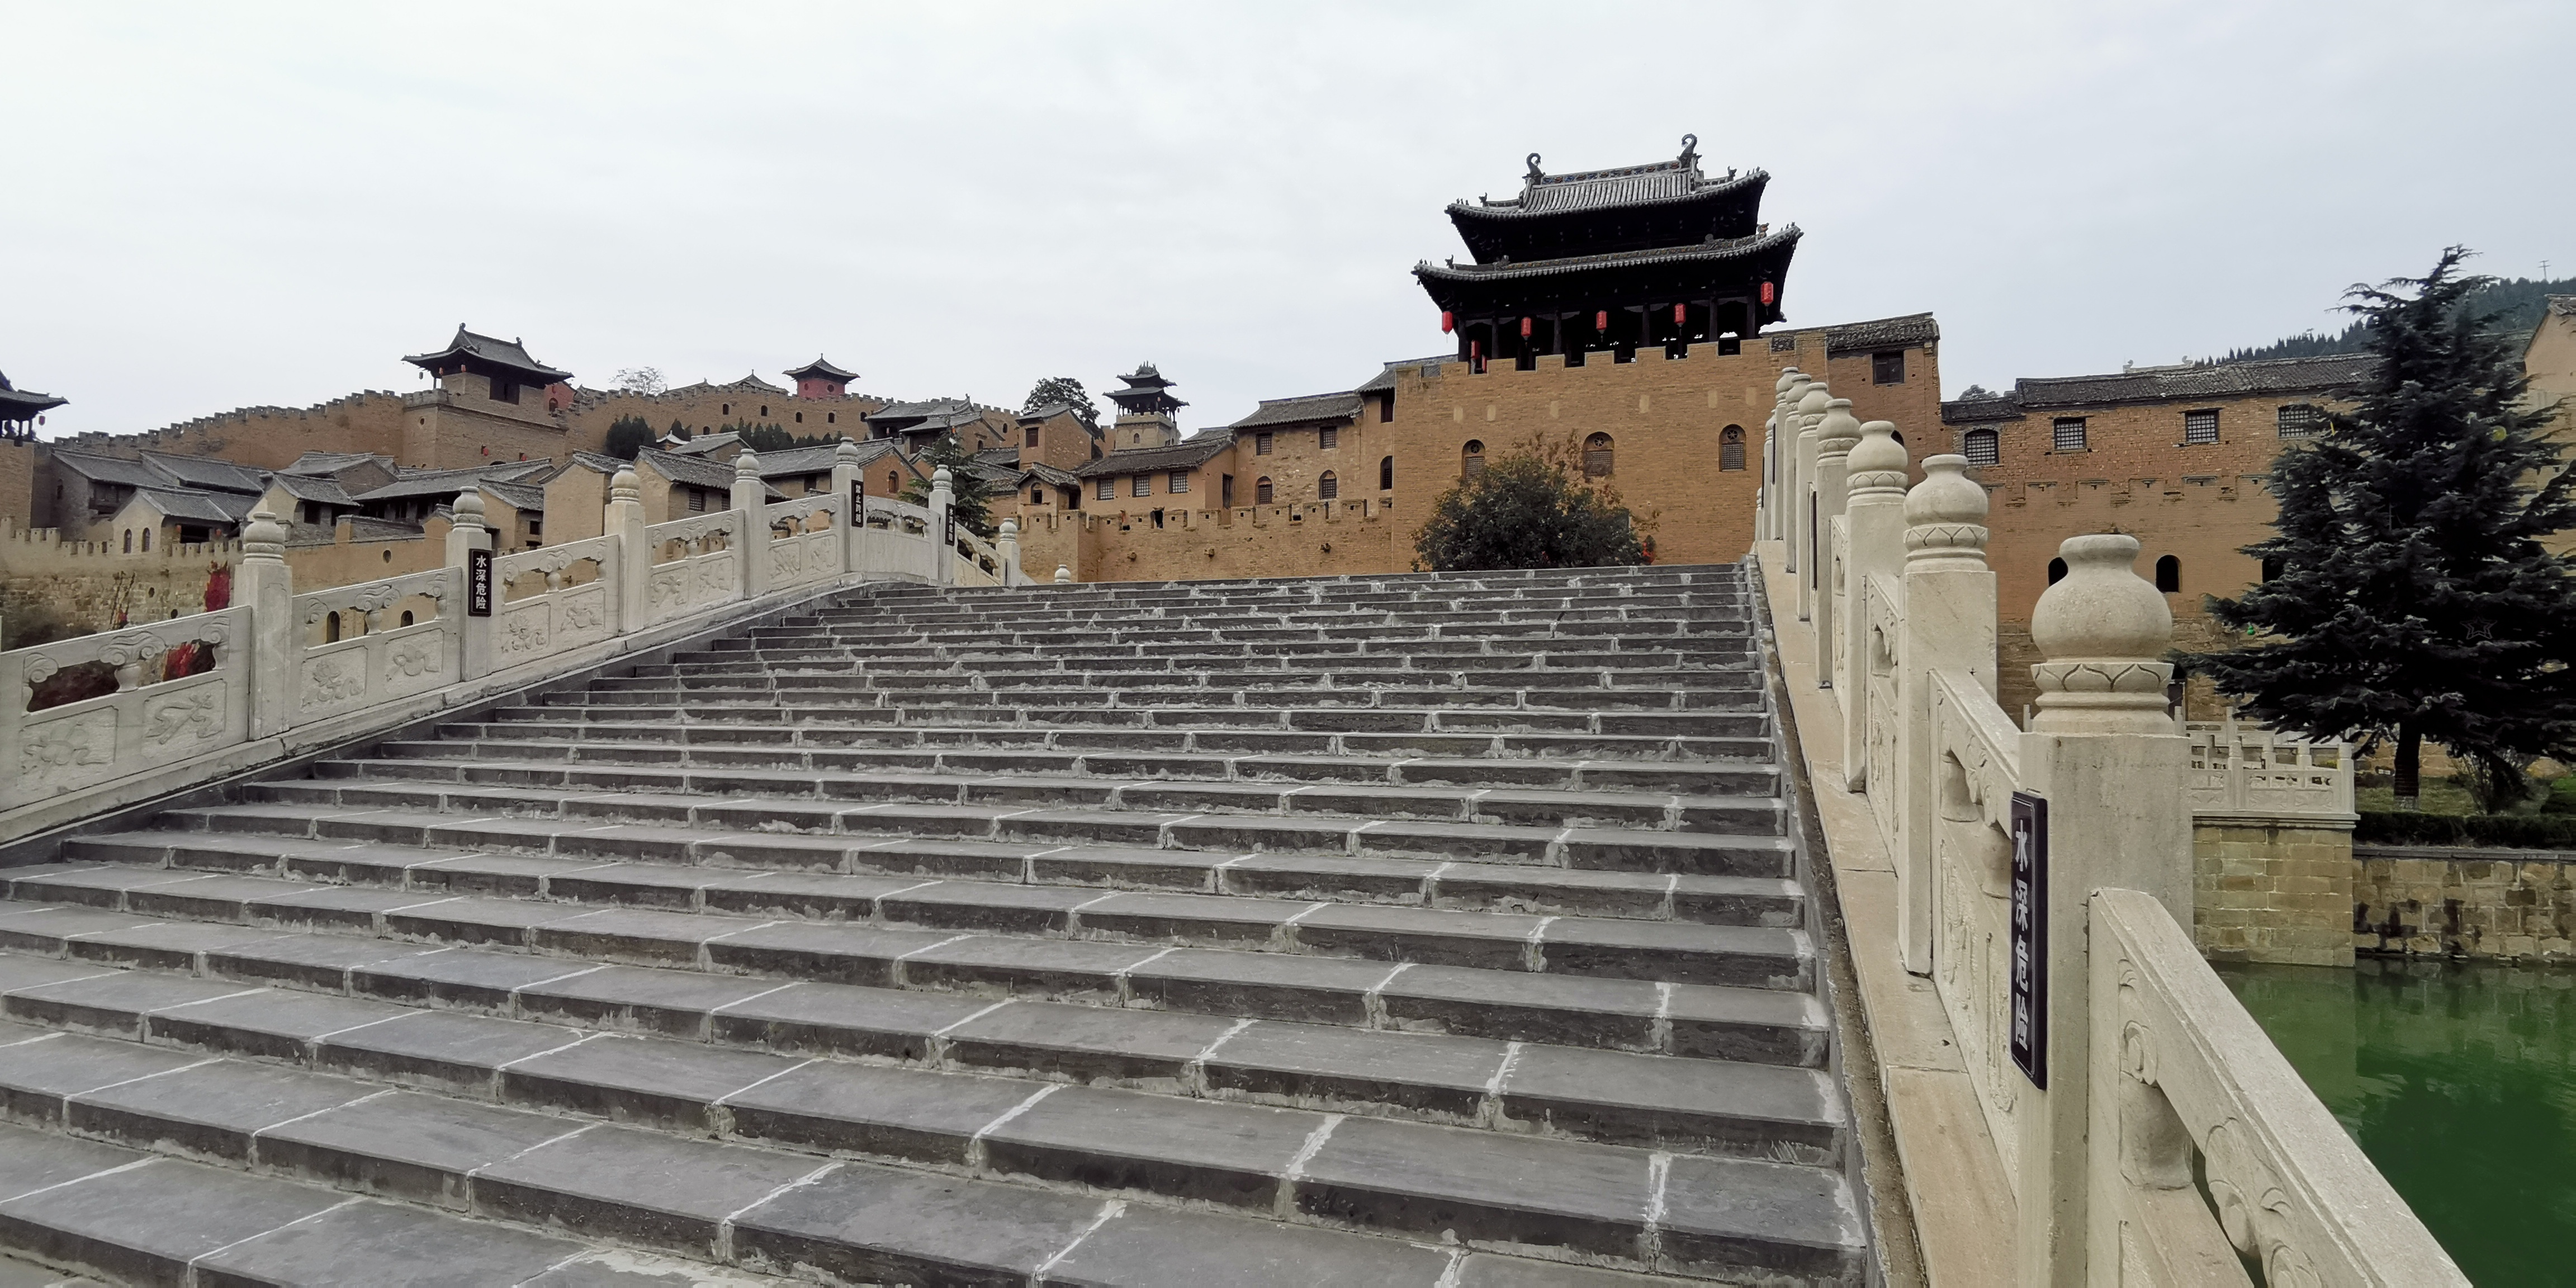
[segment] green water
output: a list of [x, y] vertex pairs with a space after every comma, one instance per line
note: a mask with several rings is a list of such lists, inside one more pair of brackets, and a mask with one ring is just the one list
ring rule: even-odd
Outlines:
[[2271, 966], [2219, 966], [2223, 977], [2312, 1088], [2473, 1281], [2483, 1288], [2529, 1285], [2576, 1285], [2576, 968], [2364, 961], [2354, 970]]

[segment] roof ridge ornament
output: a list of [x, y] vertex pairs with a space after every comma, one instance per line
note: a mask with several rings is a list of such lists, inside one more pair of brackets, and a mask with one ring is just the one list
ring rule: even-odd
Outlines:
[[1683, 147], [1677, 161], [1681, 167], [1687, 169], [1695, 168], [1697, 159], [1696, 145], [1698, 141], [1694, 133], [1687, 133], [1682, 137]]
[[1546, 177], [1541, 167], [1541, 154], [1535, 151], [1527, 155], [1527, 178], [1534, 183], [1541, 181]]

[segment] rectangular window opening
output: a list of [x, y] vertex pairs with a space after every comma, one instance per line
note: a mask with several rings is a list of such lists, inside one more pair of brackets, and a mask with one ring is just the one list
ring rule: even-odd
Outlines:
[[1167, 482], [1167, 491], [1172, 494], [1186, 494], [1190, 491], [1188, 471], [1183, 470], [1169, 471]]
[[1338, 439], [1338, 427], [1324, 427], [1319, 430], [1319, 441], [1318, 445], [1320, 449], [1329, 450], [1336, 448]]
[[1151, 475], [1140, 474], [1131, 477], [1131, 495], [1135, 497], [1147, 497], [1152, 495], [1151, 482]]
[[2212, 409], [2186, 411], [2183, 416], [2185, 444], [2213, 444], [2219, 442], [2219, 411]]
[[1905, 354], [1903, 350], [1876, 353], [1872, 354], [1872, 369], [1873, 383], [1879, 385], [1902, 384], [1905, 379]]
[[1256, 455], [1268, 455], [1273, 453], [1274, 446], [1273, 435], [1269, 432], [1258, 432], [1255, 436], [1255, 449]]
[[2053, 450], [2064, 452], [2088, 451], [2086, 417], [2060, 417], [2053, 421]]

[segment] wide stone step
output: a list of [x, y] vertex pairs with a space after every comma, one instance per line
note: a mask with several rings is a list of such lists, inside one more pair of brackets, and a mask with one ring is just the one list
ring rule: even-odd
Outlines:
[[[537, 708], [532, 718], [488, 723], [458, 722], [438, 726], [439, 742], [410, 742], [406, 746], [453, 746], [447, 758], [480, 758], [468, 751], [501, 746], [562, 745], [546, 758], [622, 763], [727, 764], [763, 763], [756, 759], [693, 759], [715, 753], [742, 757], [803, 756], [796, 764], [813, 769], [973, 774], [1016, 773], [1221, 781], [1322, 782], [1767, 796], [1777, 794], [1776, 770], [1721, 762], [1654, 762], [1566, 757], [1441, 757], [1309, 754], [1249, 755], [1183, 751], [1179, 740], [1163, 736], [1154, 750], [1040, 746], [1024, 748], [852, 747], [849, 734], [866, 726], [776, 725], [668, 725], [545, 718], [552, 709]], [[341, 762], [380, 765], [398, 754], [379, 743], [375, 755]]]
[[[309, 1166], [277, 1169], [300, 1179], [187, 1160], [173, 1143], [65, 1127], [62, 1105], [102, 1069], [138, 1058], [185, 1059], [176, 1055], [12, 1028], [0, 1034], [0, 1060], [23, 1046], [56, 1047], [69, 1040], [107, 1057], [89, 1073], [69, 1072], [65, 1090], [43, 1096], [57, 1116], [42, 1127], [0, 1126], [0, 1244], [32, 1260], [0, 1259], [0, 1284], [9, 1288], [102, 1284], [274, 1285], [301, 1288], [357, 1284], [402, 1288], [469, 1284], [548, 1288], [648, 1288], [683, 1283], [719, 1288], [762, 1288], [796, 1281], [632, 1248], [619, 1230], [597, 1229], [568, 1238], [554, 1212], [477, 1207], [467, 1193], [392, 1202], [332, 1188], [389, 1189], [315, 1174]], [[459, 1105], [466, 1113], [413, 1122], [386, 1151], [423, 1155], [482, 1146], [485, 1153], [516, 1139], [488, 1131], [500, 1111]], [[386, 1111], [325, 1110], [316, 1123], [391, 1125]], [[575, 1125], [548, 1118], [542, 1124], [569, 1131]], [[384, 1173], [393, 1159], [369, 1160]], [[279, 1137], [279, 1153], [296, 1149]]]
[[1648, 689], [1535, 690], [1478, 687], [1408, 688], [1244, 687], [1223, 684], [1011, 685], [976, 687], [966, 682], [877, 684], [866, 677], [778, 675], [697, 679], [646, 677], [598, 681], [581, 690], [582, 701], [599, 704], [696, 702], [780, 702], [798, 707], [887, 708], [908, 712], [954, 706], [1031, 706], [1049, 708], [1210, 708], [1254, 714], [1265, 723], [1277, 723], [1281, 713], [1317, 708], [1406, 712], [1416, 718], [1428, 710], [1587, 712], [1592, 711], [1699, 711], [1740, 713], [1746, 717], [1727, 731], [1746, 736], [1761, 728], [1763, 705], [1759, 695], [1736, 690]]
[[1555, 687], [1675, 682], [1706, 688], [1760, 689], [1762, 677], [1734, 652], [1695, 654], [1663, 652], [1629, 656], [1607, 654], [1536, 658], [1508, 653], [1386, 654], [1336, 654], [1321, 668], [1279, 657], [1154, 655], [1108, 652], [1071, 656], [1057, 651], [967, 659], [939, 656], [931, 650], [908, 650], [900, 655], [854, 644], [831, 647], [724, 651], [687, 655], [669, 664], [639, 665], [636, 675], [744, 674], [779, 668], [881, 676], [966, 675], [986, 681], [1028, 675], [1086, 675], [1106, 684], [1110, 677], [1147, 673], [1197, 677], [1213, 670], [1246, 676], [1249, 682], [1326, 682], [1354, 675], [1408, 677], [1422, 684], [1519, 687], [1530, 677], [1556, 677]]
[[[1738, 835], [1777, 835], [1780, 805], [1773, 797], [1744, 794], [1682, 794], [1616, 787], [1607, 773], [1584, 789], [1418, 783], [1354, 782], [1330, 778], [1154, 778], [1016, 768], [969, 773], [924, 773], [870, 764], [856, 753], [746, 744], [668, 747], [632, 742], [473, 741], [443, 740], [379, 743], [377, 758], [355, 762], [374, 772], [407, 761], [461, 782], [470, 767], [528, 771], [573, 764], [624, 769], [587, 785], [649, 793], [764, 791], [778, 798], [995, 806], [1093, 807], [1100, 810], [1250, 814], [1289, 817], [1341, 816], [1553, 828], [1600, 827]], [[272, 783], [253, 788], [268, 798], [350, 804], [336, 778], [303, 785]], [[508, 809], [559, 812], [537, 803]]]
[[[1050, 1085], [1229, 1105], [1237, 1121], [1257, 1124], [1278, 1106], [1485, 1128], [1526, 1136], [1829, 1165], [1841, 1158], [1846, 1112], [1827, 1074], [1804, 1068], [1041, 1001], [941, 997], [872, 988], [527, 958], [348, 939], [297, 936], [286, 964], [303, 972], [295, 980], [230, 975], [219, 965], [288, 946], [276, 937], [192, 968], [115, 970], [84, 960], [0, 955], [0, 1005], [22, 1020], [314, 1067], [467, 1095], [553, 1071], [582, 1085], [553, 1088], [543, 1105], [680, 1130], [721, 1130], [725, 1095], [822, 1055], [838, 1080], [861, 1084], [804, 1137], [747, 1131], [785, 1141], [931, 1163], [966, 1163], [981, 1117], [909, 1118], [909, 1108], [1020, 1103]], [[603, 1034], [625, 1038], [579, 1058], [522, 1063], [528, 1056]], [[315, 960], [372, 959], [349, 987], [339, 982], [352, 968], [315, 969]], [[453, 999], [434, 990], [462, 975], [473, 979], [471, 995]], [[0, 1056], [0, 1090], [24, 1091]], [[841, 1061], [867, 1060], [865, 1077]]]
[[[828, 797], [757, 795], [781, 787], [774, 775], [743, 771], [683, 770], [685, 792], [636, 791], [642, 769], [539, 764], [416, 762], [427, 777], [454, 771], [457, 789], [441, 792], [439, 810], [284, 805], [188, 808], [165, 815], [165, 826], [596, 858], [852, 871], [863, 870], [856, 852], [888, 837], [1116, 846], [1147, 849], [1405, 858], [1663, 874], [1788, 877], [1790, 853], [1774, 828], [1751, 830], [1750, 820], [1772, 817], [1777, 803], [1747, 802], [1742, 832], [1418, 821], [1326, 813], [1224, 813], [1201, 808], [1107, 808], [1050, 804], [853, 803]], [[1259, 784], [1167, 783], [1134, 788], [1206, 794], [1227, 787], [1276, 790]], [[327, 777], [313, 781], [315, 791], [374, 790]]]
[[[0, 1047], [0, 1077], [16, 1116], [88, 1137], [328, 1181], [370, 1181], [419, 1201], [463, 1201], [502, 1219], [544, 1220], [711, 1260], [739, 1260], [767, 1222], [749, 1214], [798, 1192], [832, 1191], [818, 1215], [873, 1196], [835, 1183], [836, 1174], [896, 1182], [1020, 1181], [1002, 1192], [1100, 1206], [1100, 1194], [1155, 1208], [1176, 1202], [1324, 1227], [1508, 1241], [1533, 1251], [1697, 1272], [1844, 1272], [1856, 1231], [1840, 1176], [1828, 1168], [1715, 1154], [1690, 1155], [1355, 1114], [775, 1054], [271, 990], [134, 971], [0, 989], [11, 1017], [55, 1030]], [[1716, 1256], [1666, 1247], [1675, 1232], [1724, 1242]], [[655, 1222], [690, 1195], [713, 1220]], [[30, 959], [0, 969], [58, 974], [84, 966]], [[731, 1189], [723, 1209], [706, 1205], [707, 1189]], [[755, 1185], [726, 1186], [744, 1170], [759, 1173]], [[1460, 1221], [1459, 1203], [1487, 1209]]]
[[[1777, 1064], [1816, 1065], [1824, 1051], [1822, 1009], [1803, 992], [1532, 969], [1533, 957], [1494, 956], [1484, 965], [1429, 965], [1369, 955], [1174, 946], [1039, 933], [983, 933], [815, 920], [806, 904], [735, 914], [473, 893], [567, 880], [566, 891], [587, 891], [581, 873], [482, 860], [470, 871], [449, 870], [466, 857], [355, 852], [316, 845], [288, 847], [278, 866], [239, 869], [287, 876], [217, 876], [201, 871], [258, 854], [140, 838], [91, 843], [102, 852], [138, 857], [160, 848], [180, 869], [67, 865], [17, 878], [23, 903], [0, 919], [0, 948], [159, 968], [225, 971], [256, 979], [294, 979], [317, 961], [331, 980], [379, 945], [347, 946], [307, 962], [320, 936], [368, 936], [430, 946], [491, 948], [550, 960], [519, 982], [603, 962], [698, 969], [758, 977], [994, 998], [1054, 999], [1094, 1006], [1152, 1009]], [[1319, 943], [1373, 942], [1365, 919], [1315, 927]], [[1129, 913], [1151, 919], [1174, 900], [1129, 899]], [[1413, 917], [1414, 937], [1442, 924]], [[396, 983], [388, 995], [409, 998], [413, 983]]]
[[1697, 700], [1705, 705], [1723, 694], [1758, 707], [1762, 694], [1742, 671], [1659, 668], [1615, 671], [1596, 669], [1445, 671], [1437, 669], [1314, 670], [1285, 668], [1237, 670], [1169, 667], [1091, 670], [1066, 669], [1048, 659], [1028, 659], [1029, 666], [1008, 669], [951, 662], [938, 667], [881, 667], [859, 658], [844, 665], [713, 663], [638, 668], [636, 674], [593, 681], [592, 688], [819, 687], [849, 691], [933, 689], [953, 685], [999, 689], [1104, 689], [1204, 688], [1302, 691], [1428, 691], [1472, 689], [1507, 699], [1516, 692], [1615, 695], [1651, 689], [1707, 694]]
[[[499, 706], [487, 714], [491, 725], [577, 723], [602, 729], [604, 737], [647, 741], [646, 730], [677, 742], [728, 737], [769, 738], [784, 729], [805, 746], [885, 749], [922, 747], [1047, 748], [1121, 752], [1505, 759], [1591, 757], [1683, 762], [1771, 763], [1774, 751], [1767, 737], [1719, 738], [1639, 733], [1595, 733], [1565, 729], [1465, 728], [1470, 718], [1453, 712], [1440, 729], [1387, 732], [1228, 728], [1220, 726], [1093, 723], [1063, 726], [1003, 719], [898, 724], [873, 710], [848, 716], [791, 709], [778, 703], [696, 704], [685, 706], [555, 704]], [[1559, 724], [1589, 723], [1578, 719], [1548, 716], [1524, 718]]]
[[[779, 721], [797, 716], [838, 722], [933, 725], [967, 722], [1060, 727], [1179, 728], [1403, 733], [1556, 732], [1699, 739], [1767, 739], [1770, 721], [1766, 714], [1688, 710], [1600, 711], [1579, 706], [1559, 709], [1408, 706], [1314, 707], [1210, 705], [1205, 697], [1188, 695], [1168, 702], [1131, 701], [1113, 704], [1107, 693], [1084, 691], [1049, 696], [1083, 704], [1040, 703], [1028, 694], [1007, 695], [986, 691], [953, 691], [927, 701], [891, 701], [889, 695], [856, 696], [828, 690], [801, 690], [783, 687], [735, 694], [640, 691], [581, 691], [546, 694], [542, 706], [591, 709], [619, 707], [672, 710], [683, 695], [694, 718], [714, 721], [770, 710]], [[612, 719], [650, 719], [643, 711], [629, 711]]]

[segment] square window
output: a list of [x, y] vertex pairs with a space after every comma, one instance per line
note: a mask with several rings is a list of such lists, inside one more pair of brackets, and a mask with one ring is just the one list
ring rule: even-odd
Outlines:
[[1872, 355], [1873, 384], [1886, 385], [1903, 383], [1905, 379], [1905, 355], [1903, 350], [1876, 353]]
[[1098, 481], [1096, 488], [1096, 495], [1098, 500], [1114, 500], [1116, 495], [1116, 479], [1105, 477]]
[[1260, 432], [1255, 434], [1255, 447], [1256, 455], [1268, 455], [1273, 453], [1273, 435], [1269, 432]]
[[2189, 444], [2213, 444], [2219, 442], [2219, 412], [2214, 409], [2188, 411], [2184, 413], [2184, 443]]
[[2325, 418], [2321, 409], [2307, 403], [2280, 406], [2277, 413], [2278, 436], [2282, 438], [2303, 438], [2311, 436], [2324, 428]]
[[1336, 448], [1338, 431], [1337, 427], [1324, 427], [1319, 430], [1319, 448], [1328, 450]]
[[1995, 465], [1999, 463], [1999, 432], [1993, 428], [1978, 428], [1967, 431], [1963, 438], [1962, 452], [1971, 467]]
[[1039, 447], [1040, 432], [1038, 427], [1028, 427], [1025, 433], [1025, 447], [1032, 449]]
[[1151, 495], [1151, 476], [1143, 474], [1132, 476], [1131, 485], [1131, 495], [1135, 497], [1147, 497]]
[[1167, 491], [1172, 494], [1187, 494], [1189, 490], [1189, 473], [1185, 470], [1169, 471], [1167, 482]]
[[706, 509], [707, 495], [704, 491], [696, 488], [690, 488], [688, 493], [689, 509], [693, 512], [702, 512]]
[[2086, 419], [2081, 417], [2060, 417], [2053, 421], [2053, 449], [2060, 452], [2088, 451]]

